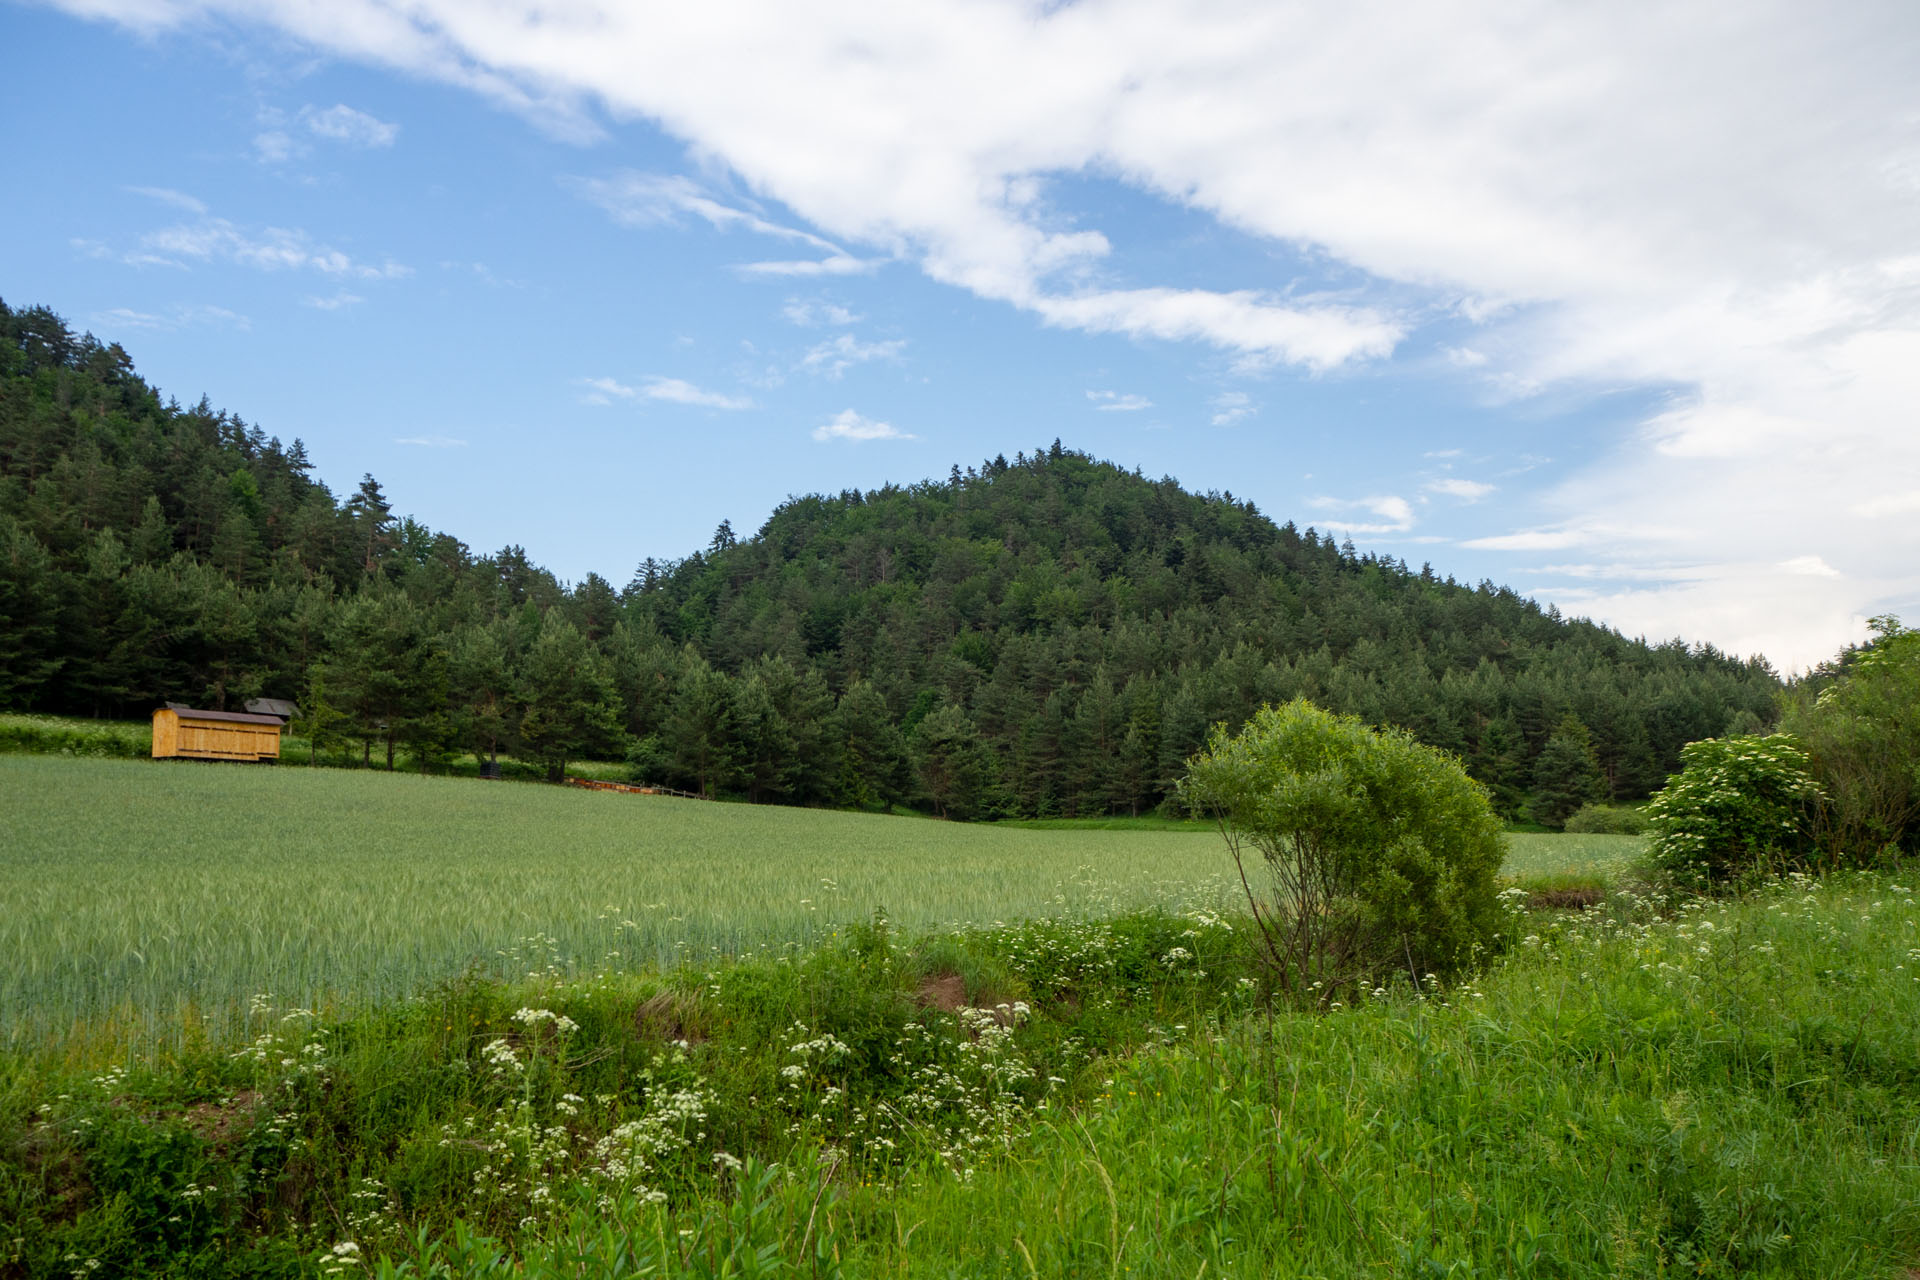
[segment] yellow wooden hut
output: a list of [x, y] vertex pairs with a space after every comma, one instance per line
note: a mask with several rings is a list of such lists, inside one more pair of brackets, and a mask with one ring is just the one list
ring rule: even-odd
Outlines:
[[186, 758], [247, 761], [278, 760], [283, 721], [278, 716], [198, 710], [169, 706], [156, 711], [153, 716], [152, 751], [153, 758]]

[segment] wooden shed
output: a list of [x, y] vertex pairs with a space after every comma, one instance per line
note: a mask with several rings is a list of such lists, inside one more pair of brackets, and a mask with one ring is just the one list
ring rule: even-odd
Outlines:
[[169, 706], [156, 711], [153, 716], [152, 757], [254, 761], [279, 759], [283, 722], [277, 716], [200, 710]]

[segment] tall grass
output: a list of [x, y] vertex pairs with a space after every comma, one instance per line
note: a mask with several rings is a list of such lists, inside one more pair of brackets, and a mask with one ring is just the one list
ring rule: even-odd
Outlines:
[[133, 1037], [166, 1037], [204, 1017], [220, 1018], [261, 991], [301, 1005], [394, 998], [472, 967], [501, 977], [559, 965], [647, 967], [824, 939], [837, 924], [882, 910], [908, 928], [1134, 906], [1215, 895], [1223, 882], [1217, 836], [1156, 833], [1019, 831], [872, 816], [396, 775], [249, 766], [0, 757], [0, 1011], [0, 1033], [14, 1044], [81, 1024], [117, 1026]]
[[[394, 999], [469, 968], [503, 978], [553, 966], [642, 968], [820, 941], [837, 925], [882, 910], [907, 929], [1221, 901], [1228, 865], [1211, 829], [984, 826], [364, 772], [215, 764], [0, 756], [0, 1007], [0, 1045], [102, 1036], [104, 1052], [124, 1043], [174, 1041], [200, 1024], [217, 1029], [258, 992], [306, 1006]], [[1614, 864], [1638, 846], [1620, 837], [1517, 836], [1515, 863], [1525, 869]]]

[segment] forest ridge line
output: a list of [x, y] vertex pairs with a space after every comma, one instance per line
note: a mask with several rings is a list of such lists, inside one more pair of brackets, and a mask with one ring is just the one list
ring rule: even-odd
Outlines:
[[455, 751], [507, 750], [561, 771], [571, 757], [624, 758], [643, 779], [762, 801], [868, 807], [915, 805], [956, 817], [1122, 814], [1161, 806], [1208, 726], [1299, 695], [1458, 753], [1507, 816], [1557, 821], [1585, 800], [1635, 800], [1663, 782], [1686, 741], [1770, 724], [1781, 682], [1768, 664], [1677, 641], [1649, 645], [1484, 582], [1472, 586], [1266, 517], [1229, 493], [1193, 493], [1053, 443], [916, 484], [789, 499], [746, 539], [722, 522], [709, 546], [678, 560], [645, 560], [623, 588], [596, 574], [565, 585], [513, 545], [489, 556], [394, 512], [371, 475], [342, 500], [314, 477], [306, 451], [205, 402], [184, 408], [143, 382], [124, 349], [75, 334], [51, 310], [0, 309], [0, 708], [124, 717], [171, 699], [222, 708], [261, 694], [302, 700], [320, 741], [351, 739], [390, 762], [399, 749], [428, 769]]

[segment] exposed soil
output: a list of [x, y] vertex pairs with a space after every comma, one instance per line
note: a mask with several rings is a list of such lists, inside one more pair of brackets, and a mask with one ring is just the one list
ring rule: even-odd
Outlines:
[[216, 1149], [224, 1148], [235, 1138], [251, 1127], [254, 1115], [262, 1099], [262, 1093], [245, 1089], [218, 1103], [201, 1103], [187, 1109], [181, 1117], [185, 1125], [201, 1139]]
[[652, 997], [638, 1006], [634, 1016], [635, 1028], [642, 1036], [697, 1044], [706, 1041], [709, 1037], [697, 1014], [684, 997], [666, 990]]
[[965, 981], [958, 973], [948, 972], [928, 976], [921, 984], [916, 993], [916, 1001], [920, 1006], [951, 1013], [967, 1005]]
[[1535, 910], [1548, 909], [1585, 910], [1599, 905], [1605, 898], [1605, 892], [1601, 889], [1589, 887], [1542, 890], [1532, 893], [1528, 899], [1528, 907]]

